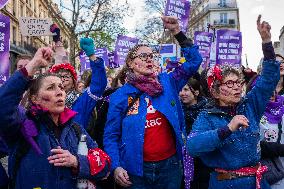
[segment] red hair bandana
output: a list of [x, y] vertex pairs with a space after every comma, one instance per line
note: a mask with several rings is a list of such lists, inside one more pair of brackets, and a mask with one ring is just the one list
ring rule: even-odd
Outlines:
[[221, 82], [223, 78], [222, 76], [222, 72], [221, 68], [217, 65], [216, 65], [208, 71], [207, 78], [207, 82], [209, 90], [211, 90], [212, 87], [215, 81], [217, 80]]

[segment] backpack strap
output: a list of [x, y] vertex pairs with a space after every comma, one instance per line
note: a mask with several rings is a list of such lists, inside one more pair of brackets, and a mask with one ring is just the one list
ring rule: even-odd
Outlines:
[[79, 143], [80, 139], [82, 132], [81, 128], [79, 124], [75, 122], [74, 123], [73, 121], [72, 126], [75, 132], [77, 139], [78, 137], [78, 141]]

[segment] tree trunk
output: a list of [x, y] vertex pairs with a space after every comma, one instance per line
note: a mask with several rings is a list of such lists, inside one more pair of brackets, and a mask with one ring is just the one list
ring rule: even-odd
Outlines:
[[69, 58], [70, 62], [74, 67], [75, 65], [76, 52], [77, 42], [77, 37], [75, 33], [73, 31], [70, 37], [70, 53]]

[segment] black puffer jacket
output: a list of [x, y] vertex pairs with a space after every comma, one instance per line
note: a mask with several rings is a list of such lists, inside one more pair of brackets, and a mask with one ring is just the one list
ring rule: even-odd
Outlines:
[[[191, 189], [207, 189], [209, 185], [210, 174], [212, 170], [203, 163], [200, 158], [194, 158], [194, 178], [192, 182], [191, 183]], [[208, 100], [207, 99], [203, 97], [199, 97], [198, 99], [198, 103], [192, 106], [188, 107], [184, 106], [184, 113], [186, 125], [186, 131], [187, 135], [189, 134], [192, 128], [192, 126], [194, 122], [198, 116], [199, 113], [207, 107]]]
[[272, 185], [283, 179], [284, 179], [284, 168], [282, 163], [279, 157], [283, 157], [284, 155], [284, 144], [280, 144], [275, 142], [271, 142], [261, 141], [260, 146], [261, 144], [261, 162], [262, 164], [267, 166], [268, 167], [268, 171], [264, 174], [265, 179], [267, 180], [270, 185]]

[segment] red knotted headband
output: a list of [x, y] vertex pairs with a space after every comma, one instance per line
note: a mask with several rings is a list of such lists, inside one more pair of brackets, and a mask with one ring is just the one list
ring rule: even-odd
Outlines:
[[212, 87], [215, 81], [217, 80], [221, 82], [222, 82], [223, 77], [222, 76], [222, 72], [221, 68], [217, 65], [216, 65], [208, 71], [207, 78], [207, 82], [209, 90], [211, 90]]

